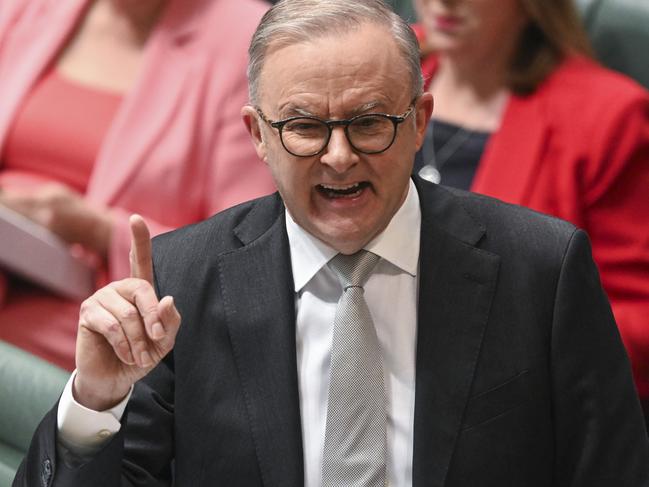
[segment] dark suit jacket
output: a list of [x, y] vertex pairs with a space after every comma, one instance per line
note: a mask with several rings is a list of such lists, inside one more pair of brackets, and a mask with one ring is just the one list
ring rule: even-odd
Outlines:
[[480, 161], [470, 190], [562, 218], [586, 230], [591, 238], [594, 257], [600, 270], [603, 286], [607, 292], [636, 374], [636, 386], [645, 400], [649, 401], [649, 226], [640, 223], [649, 213], [649, 91], [588, 59], [568, 56], [532, 94], [510, 96], [499, 129], [491, 135]]
[[[567, 223], [482, 196], [450, 190], [417, 181], [422, 211], [413, 473], [414, 487], [649, 486], [649, 447], [626, 356], [592, 259], [586, 235]], [[173, 474], [177, 486], [300, 486], [303, 482], [303, 459], [295, 343], [295, 302], [283, 205], [277, 194], [236, 207], [204, 222], [154, 239], [155, 283], [161, 295], [173, 294], [184, 319], [174, 350], [150, 375], [137, 384], [120, 431], [93, 461], [76, 468], [55, 460], [55, 409], [42, 422], [14, 485], [34, 486], [51, 477], [60, 486], [168, 485]]]

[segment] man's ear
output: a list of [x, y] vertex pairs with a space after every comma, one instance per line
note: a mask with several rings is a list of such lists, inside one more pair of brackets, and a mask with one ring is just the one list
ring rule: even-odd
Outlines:
[[416, 129], [417, 132], [416, 137], [416, 145], [418, 151], [421, 147], [425, 137], [427, 126], [432, 115], [434, 102], [432, 94], [430, 92], [426, 92], [420, 96], [415, 107]]
[[267, 162], [266, 152], [266, 145], [263, 139], [259, 116], [254, 107], [247, 105], [242, 108], [241, 113], [243, 121], [250, 135], [256, 151], [259, 158], [265, 162]]

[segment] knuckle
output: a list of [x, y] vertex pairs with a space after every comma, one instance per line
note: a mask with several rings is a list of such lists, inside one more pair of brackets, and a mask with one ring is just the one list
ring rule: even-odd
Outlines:
[[119, 280], [113, 281], [106, 286], [107, 287], [115, 289], [120, 289], [129, 288], [133, 287], [133, 282], [137, 280], [131, 277], [127, 277]]
[[79, 321], [80, 325], [87, 326], [91, 325], [92, 321], [92, 317], [95, 315], [95, 311], [98, 305], [95, 299], [91, 297], [83, 301], [80, 306], [79, 311]]
[[145, 280], [139, 278], [135, 278], [134, 294], [138, 295], [142, 295], [149, 292], [151, 288], [150, 284]]
[[116, 319], [112, 318], [107, 318], [104, 322], [103, 327], [109, 335], [110, 334], [117, 334], [120, 332], [121, 328], [119, 323]]
[[80, 308], [80, 315], [84, 316], [88, 314], [92, 307], [94, 303], [94, 299], [92, 297], [86, 299], [81, 303]]
[[118, 312], [119, 320], [123, 322], [125, 321], [130, 322], [139, 319], [139, 312], [135, 307], [131, 306], [127, 306], [121, 308]]
[[115, 289], [120, 289], [132, 287], [134, 279], [129, 277], [123, 279], [111, 282], [109, 286]]

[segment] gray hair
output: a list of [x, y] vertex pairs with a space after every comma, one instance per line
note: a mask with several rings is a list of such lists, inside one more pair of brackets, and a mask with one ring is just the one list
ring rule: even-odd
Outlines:
[[411, 80], [411, 89], [413, 97], [421, 94], [423, 90], [423, 79], [421, 71], [418, 41], [409, 25], [382, 0], [281, 0], [264, 14], [252, 38], [249, 50], [248, 76], [250, 102], [258, 103], [259, 79], [269, 47], [279, 48], [331, 34], [343, 34], [365, 23], [372, 23], [386, 27], [390, 31], [399, 50], [407, 62]]

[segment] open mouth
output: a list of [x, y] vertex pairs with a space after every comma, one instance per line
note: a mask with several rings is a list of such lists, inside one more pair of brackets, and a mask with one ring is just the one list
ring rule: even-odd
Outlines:
[[328, 198], [353, 198], [359, 196], [364, 190], [370, 186], [370, 182], [360, 182], [349, 185], [332, 185], [318, 184], [316, 187], [321, 194]]

